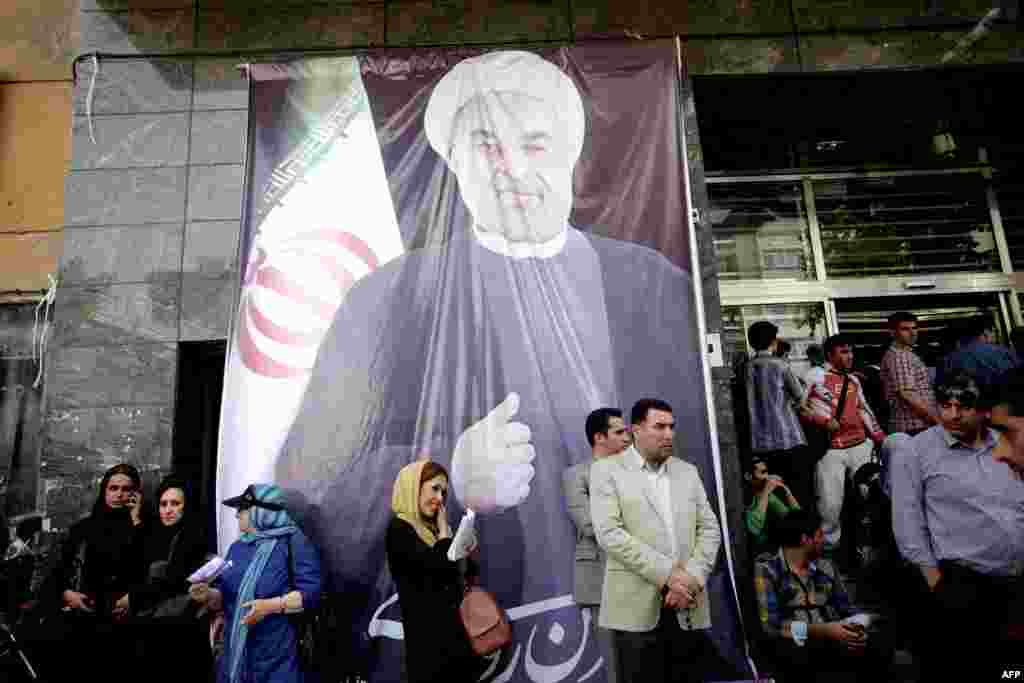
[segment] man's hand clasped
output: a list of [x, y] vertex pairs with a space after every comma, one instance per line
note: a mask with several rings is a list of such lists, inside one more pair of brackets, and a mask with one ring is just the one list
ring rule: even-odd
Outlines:
[[687, 573], [683, 567], [676, 565], [673, 569], [666, 584], [667, 592], [664, 597], [664, 606], [673, 609], [685, 609], [693, 607], [703, 589], [698, 580]]

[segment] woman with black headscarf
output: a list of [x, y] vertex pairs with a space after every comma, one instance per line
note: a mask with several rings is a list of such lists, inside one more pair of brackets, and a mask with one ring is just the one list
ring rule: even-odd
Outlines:
[[131, 652], [125, 626], [117, 623], [114, 615], [115, 604], [137, 580], [136, 538], [141, 522], [141, 478], [136, 468], [128, 464], [119, 464], [109, 469], [101, 479], [98, 498], [89, 516], [73, 525], [62, 547], [58, 562], [43, 588], [42, 597], [59, 603], [63, 609], [41, 623], [36, 655], [36, 661], [52, 680], [70, 680], [109, 671], [111, 652], [126, 653]]
[[187, 482], [172, 475], [163, 480], [157, 490], [158, 519], [147, 523], [143, 532], [137, 535], [137, 556], [141, 565], [136, 573], [141, 579], [115, 604], [114, 615], [137, 627], [134, 632], [140, 662], [158, 662], [163, 677], [169, 680], [190, 680], [204, 675], [213, 663], [204, 631], [205, 624], [197, 619], [197, 605], [189, 598], [187, 577], [204, 563], [207, 551], [205, 538], [200, 525], [195, 522], [197, 511]]

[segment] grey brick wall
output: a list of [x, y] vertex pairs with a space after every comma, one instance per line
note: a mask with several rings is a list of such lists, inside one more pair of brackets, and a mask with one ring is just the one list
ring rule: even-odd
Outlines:
[[[138, 465], [152, 486], [170, 467], [178, 340], [225, 339], [234, 294], [247, 121], [247, 90], [231, 59], [142, 59], [130, 61], [101, 61], [98, 73], [92, 61], [80, 63], [74, 96], [73, 153], [66, 184], [65, 242], [49, 357], [40, 480], [54, 528], [64, 528], [88, 508], [101, 472], [113, 462], [128, 461]], [[107, 50], [152, 50], [154, 40], [162, 49], [192, 46], [192, 3], [170, 0], [148, 3], [152, 9], [121, 11], [134, 3], [96, 2], [83, 2], [83, 42]], [[158, 34], [132, 44], [134, 30]], [[86, 115], [91, 88], [91, 125]]]

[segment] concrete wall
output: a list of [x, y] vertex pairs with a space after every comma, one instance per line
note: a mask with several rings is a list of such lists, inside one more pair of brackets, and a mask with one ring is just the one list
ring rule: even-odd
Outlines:
[[[66, 231], [51, 361], [41, 477], [53, 493], [48, 505], [59, 527], [86, 509], [97, 474], [109, 463], [125, 459], [141, 464], [155, 480], [169, 465], [178, 341], [225, 337], [235, 274], [234, 250], [239, 227], [247, 99], [244, 84], [231, 67], [245, 57], [205, 57], [101, 61], [98, 73], [91, 62], [82, 63], [74, 93], [73, 156], [66, 186]], [[657, 3], [646, 0], [544, 0], [513, 2], [453, 0], [371, 2], [223, 0], [81, 0], [79, 49], [134, 54], [198, 51], [209, 52], [573, 40], [683, 35], [690, 74], [737, 74], [934, 65], [952, 51], [952, 63], [1003, 63], [1024, 57], [1012, 7], [984, 38], [965, 50], [954, 47], [992, 6], [985, 2], [887, 2], [749, 0]], [[742, 501], [726, 369], [716, 369], [714, 393], [732, 528], [739, 530]], [[710, 331], [721, 329], [710, 225], [700, 224], [701, 272]], [[687, 92], [688, 151], [698, 207], [706, 205], [694, 104]], [[93, 121], [96, 145], [88, 138], [84, 104], [94, 76]]]

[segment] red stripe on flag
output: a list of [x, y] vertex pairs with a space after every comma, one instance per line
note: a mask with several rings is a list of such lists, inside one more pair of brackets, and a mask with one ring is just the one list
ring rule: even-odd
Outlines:
[[253, 327], [265, 336], [278, 343], [293, 346], [307, 346], [318, 341], [321, 336], [321, 332], [296, 332], [276, 323], [270, 319], [255, 305], [250, 305], [249, 310], [252, 320]]
[[259, 270], [256, 276], [256, 284], [263, 286], [296, 302], [310, 306], [318, 316], [326, 321], [331, 321], [338, 305], [312, 296], [307, 290], [296, 283], [285, 273], [272, 266], [268, 266]]
[[253, 339], [249, 328], [250, 320], [248, 312], [249, 302], [245, 301], [240, 308], [239, 343], [239, 350], [242, 361], [252, 372], [265, 376], [279, 379], [296, 377], [308, 373], [308, 370], [288, 365], [275, 360], [258, 348]]
[[297, 235], [290, 241], [323, 241], [332, 243], [345, 248], [363, 261], [371, 271], [376, 269], [380, 264], [372, 248], [364, 241], [351, 233], [326, 229], [322, 229]]

